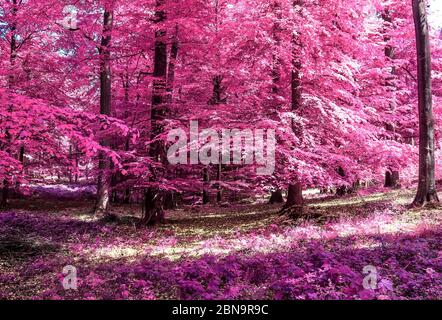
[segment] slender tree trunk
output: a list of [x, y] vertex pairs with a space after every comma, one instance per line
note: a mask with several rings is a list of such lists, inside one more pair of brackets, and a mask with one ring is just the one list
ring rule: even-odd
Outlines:
[[210, 181], [210, 177], [209, 170], [208, 168], [204, 168], [203, 171], [203, 179], [204, 183], [203, 194], [202, 198], [203, 204], [207, 204], [210, 203], [210, 193], [207, 189], [209, 188], [208, 185]]
[[4, 209], [7, 208], [8, 204], [9, 188], [9, 183], [7, 179], [4, 179], [3, 182], [2, 195], [0, 203], [0, 209]]
[[[167, 70], [166, 93], [166, 102], [169, 114], [172, 110], [173, 98], [174, 85], [175, 77], [175, 71], [176, 63], [178, 55], [179, 48], [178, 35], [178, 24], [175, 28], [175, 33], [173, 37], [170, 52]], [[165, 198], [165, 209], [176, 209], [178, 205], [178, 193], [175, 191], [167, 191]]]
[[[0, 210], [7, 209], [8, 205], [9, 194], [10, 184], [9, 180], [6, 178], [4, 178], [3, 181], [0, 203]], [[5, 134], [7, 143], [6, 142], [7, 147], [6, 151], [9, 152], [9, 147], [10, 149], [9, 143], [11, 140], [11, 136], [9, 131], [8, 128], [5, 130]]]
[[79, 177], [78, 171], [79, 163], [79, 151], [77, 145], [75, 145], [75, 175], [74, 179], [75, 183], [78, 183]]
[[217, 203], [220, 203], [222, 200], [222, 190], [220, 182], [221, 182], [222, 176], [222, 166], [221, 161], [220, 161], [217, 167], [217, 182], [218, 180], [217, 187]]
[[[168, 113], [166, 91], [167, 59], [166, 30], [160, 29], [155, 32], [155, 44], [153, 82], [153, 86], [151, 110], [151, 141], [163, 132], [163, 121]], [[150, 187], [145, 190], [144, 195], [143, 215], [142, 222], [145, 225], [153, 225], [159, 222], [164, 222], [164, 217], [165, 193], [159, 189], [154, 187]], [[164, 163], [166, 156], [164, 143], [158, 140], [150, 144], [149, 154], [153, 161]], [[166, 20], [166, 14], [162, 7], [164, 4], [164, 0], [156, 0], [155, 22], [159, 24]], [[154, 180], [162, 173], [157, 172], [153, 169]]]
[[414, 206], [421, 206], [431, 202], [439, 202], [435, 184], [435, 159], [434, 150], [435, 146], [434, 135], [434, 122], [432, 106], [431, 75], [431, 60], [429, 38], [429, 32], [426, 13], [426, 2], [423, 0], [412, 0], [413, 12], [415, 26], [418, 68], [418, 96], [419, 118], [419, 180], [417, 193], [413, 203]]
[[[103, 33], [99, 50], [100, 58], [100, 114], [111, 116], [111, 62], [110, 57], [111, 35], [113, 24], [113, 8], [105, 8], [103, 20]], [[97, 198], [95, 208], [95, 214], [102, 214], [107, 215], [108, 213], [110, 199], [111, 177], [110, 171], [111, 167], [111, 161], [105, 153], [100, 152], [99, 157], [99, 174], [97, 188]], [[104, 146], [108, 147], [111, 144], [106, 139], [100, 142]]]
[[[131, 191], [130, 187], [126, 187], [124, 191], [124, 195], [123, 202], [125, 204], [130, 204], [131, 202]], [[125, 144], [125, 150], [128, 151], [129, 151], [130, 146], [130, 142], [129, 138], [127, 138]]]
[[[390, 24], [392, 23], [391, 10], [387, 7], [382, 14], [382, 18], [386, 25], [384, 29], [384, 42], [388, 44], [384, 47], [385, 56], [392, 60], [392, 61], [396, 58], [395, 49], [389, 42], [391, 38], [388, 34], [388, 30], [387, 23]], [[385, 175], [385, 187], [392, 188], [400, 188], [400, 175], [399, 170], [395, 169], [388, 168]], [[393, 93], [393, 97], [397, 89], [394, 81], [396, 77], [396, 69], [394, 65], [393, 65], [390, 76], [386, 80], [386, 84], [389, 90]], [[386, 123], [386, 131], [396, 132], [396, 126], [391, 123]], [[394, 97], [390, 104], [390, 108], [393, 113], [394, 111], [396, 102]]]
[[[16, 18], [18, 9], [17, 6], [17, 0], [12, 0], [13, 7], [12, 12], [13, 21], [12, 21], [10, 29], [11, 36], [10, 43], [10, 52], [9, 56], [10, 60], [11, 71], [8, 78], [8, 87], [11, 91], [13, 89], [15, 82], [14, 72], [14, 67], [16, 62], [18, 45], [17, 44], [17, 33], [16, 35], [17, 25]], [[0, 209], [3, 209], [7, 208], [9, 195], [10, 183], [6, 177], [3, 181], [2, 193], [0, 203]], [[8, 128], [6, 128], [5, 132], [7, 144], [7, 148], [6, 150], [8, 153], [11, 152], [9, 144], [11, 142], [12, 138]], [[13, 106], [11, 104], [10, 108], [12, 113]]]
[[[69, 146], [69, 160], [72, 161], [73, 156], [72, 145], [71, 143]], [[69, 183], [72, 184], [73, 180], [72, 170], [70, 168], [68, 174]]]
[[[213, 99], [213, 104], [221, 104], [226, 102], [226, 100], [223, 96], [225, 89], [222, 85], [223, 76], [217, 76], [214, 78]], [[221, 182], [222, 176], [222, 158], [220, 153], [219, 162], [217, 166], [217, 171], [216, 177], [217, 181], [218, 181], [216, 185], [217, 193], [217, 203], [220, 203], [222, 200], [222, 190], [220, 182]]]
[[[225, 95], [225, 88], [222, 83], [223, 79], [223, 75], [217, 75], [212, 78], [213, 84], [213, 93], [211, 98], [208, 102], [209, 105], [218, 105], [226, 103], [227, 99]], [[216, 179], [218, 182], [214, 185], [217, 190], [217, 201], [219, 204], [222, 200], [222, 190], [220, 182], [222, 178], [222, 156], [220, 152], [219, 162], [216, 166]]]
[[[281, 106], [278, 102], [279, 98], [281, 82], [281, 76], [280, 74], [281, 70], [282, 60], [275, 51], [272, 55], [272, 70], [271, 74], [272, 80], [271, 95], [273, 96], [272, 103], [273, 107], [268, 109], [270, 110], [269, 118], [274, 118]], [[272, 6], [272, 12], [274, 16], [274, 21], [272, 31], [272, 37], [275, 43], [275, 48], [279, 48], [281, 44], [281, 28], [282, 12], [280, 4], [278, 1], [273, 1]], [[283, 203], [284, 201], [282, 194], [282, 192], [279, 188], [279, 186], [274, 186], [275, 190], [271, 192], [269, 203], [272, 204], [279, 203]]]
[[167, 100], [168, 107], [170, 108], [172, 103], [173, 103], [173, 96], [175, 76], [175, 71], [176, 63], [178, 56], [179, 47], [178, 36], [178, 26], [176, 26], [175, 30], [175, 34], [173, 37], [168, 67], [167, 76], [167, 82], [166, 86]]
[[[281, 7], [278, 1], [273, 1], [272, 7], [272, 11], [275, 18], [273, 25], [272, 32], [272, 37], [275, 43], [275, 48], [279, 48], [281, 44], [281, 25], [280, 21], [282, 20], [282, 14]], [[282, 61], [281, 57], [278, 56], [277, 53], [273, 53], [272, 58], [272, 94], [276, 97], [280, 90], [280, 83], [281, 77], [280, 72]]]
[[[129, 98], [129, 93], [130, 85], [129, 72], [127, 69], [126, 72], [122, 78], [123, 87], [124, 91], [124, 100], [125, 114], [125, 118], [128, 123], [129, 120], [129, 105], [130, 107]], [[129, 187], [126, 187], [124, 191], [123, 198], [123, 203], [125, 204], [129, 204], [131, 196], [130, 198], [131, 191]], [[127, 136], [126, 138], [124, 147], [126, 152], [128, 152], [130, 148], [130, 136]]]
[[[300, 50], [301, 46], [299, 42], [299, 38], [297, 34], [293, 33], [292, 38], [292, 60], [291, 83], [291, 108], [293, 113], [298, 113], [301, 106], [302, 100], [301, 92], [302, 94], [302, 85], [301, 81], [300, 72], [302, 67], [300, 55]], [[296, 181], [295, 184], [290, 184], [288, 188], [287, 200], [285, 205], [286, 207], [295, 206], [303, 206], [302, 188], [302, 184], [300, 181]], [[300, 125], [296, 123], [292, 119], [292, 129], [297, 136], [301, 137], [302, 133], [302, 129]], [[294, 5], [298, 4], [295, 0]]]

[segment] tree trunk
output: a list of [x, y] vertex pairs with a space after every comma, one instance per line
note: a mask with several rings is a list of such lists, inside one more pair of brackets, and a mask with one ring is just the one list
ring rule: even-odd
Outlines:
[[178, 26], [176, 26], [175, 30], [175, 34], [172, 41], [171, 49], [168, 67], [167, 76], [166, 90], [167, 96], [167, 103], [170, 109], [173, 100], [174, 83], [175, 77], [175, 68], [178, 55], [179, 46], [178, 39]]
[[79, 151], [76, 145], [75, 146], [75, 171], [74, 182], [77, 183], [78, 183], [79, 177], [78, 171], [79, 163]]
[[400, 186], [399, 179], [400, 181], [399, 172], [400, 171], [394, 170], [387, 170], [385, 176], [385, 187], [390, 188], [399, 188]]
[[204, 205], [210, 203], [210, 192], [206, 189], [208, 189], [208, 185], [210, 181], [210, 176], [208, 168], [204, 168], [203, 171], [203, 176], [204, 186], [205, 184], [203, 191], [202, 200]]
[[302, 193], [302, 185], [299, 181], [294, 184], [290, 184], [288, 190], [286, 205], [286, 207], [295, 206], [302, 206], [304, 203]]
[[[11, 91], [13, 88], [15, 83], [14, 70], [14, 66], [16, 62], [18, 45], [17, 44], [17, 36], [16, 32], [17, 28], [17, 23], [16, 18], [18, 9], [17, 8], [17, 0], [12, 0], [13, 7], [12, 12], [13, 19], [10, 30], [11, 35], [10, 44], [10, 50], [9, 59], [10, 57], [11, 72], [8, 78], [8, 87]], [[0, 209], [4, 209], [8, 207], [8, 203], [10, 184], [6, 177], [3, 181], [2, 196], [0, 202]], [[9, 128], [6, 128], [5, 132], [7, 144], [9, 144], [12, 138], [9, 131]], [[8, 145], [6, 151], [7, 152], [11, 152], [10, 145]], [[10, 112], [12, 112], [13, 107], [11, 104], [10, 108]]]
[[271, 191], [271, 194], [269, 202], [271, 204], [279, 203], [283, 203], [284, 201], [281, 190], [279, 189], [278, 189], [274, 191]]
[[344, 196], [351, 193], [352, 191], [353, 190], [349, 187], [344, 185], [340, 186], [336, 189], [336, 195], [339, 196]]
[[2, 195], [0, 203], [0, 209], [6, 209], [8, 205], [8, 199], [9, 187], [9, 183], [7, 179], [4, 179], [3, 182]]
[[[163, 29], [158, 29], [155, 33], [155, 42], [153, 82], [153, 86], [151, 110], [151, 135], [150, 140], [152, 141], [163, 132], [163, 121], [168, 112], [166, 92], [167, 58], [166, 31]], [[142, 224], [147, 225], [153, 225], [164, 220], [164, 209], [165, 193], [158, 188], [152, 187], [148, 187], [145, 191], [144, 195]], [[153, 161], [163, 163], [166, 158], [164, 144], [161, 140], [157, 140], [150, 144], [149, 154]], [[160, 24], [166, 20], [166, 12], [161, 8], [164, 4], [165, 0], [156, 0], [155, 22]], [[161, 174], [153, 169], [153, 177], [151, 182]]]
[[165, 201], [164, 197], [165, 193], [155, 188], [150, 187], [146, 189], [144, 193], [143, 208], [143, 212], [142, 225], [155, 225], [159, 223], [164, 223], [165, 219], [164, 214], [164, 205]]
[[[171, 47], [167, 70], [166, 91], [166, 107], [169, 113], [172, 111], [173, 97], [174, 86], [175, 76], [175, 67], [178, 55], [179, 46], [178, 39], [178, 25], [176, 25]], [[179, 194], [175, 191], [168, 191], [165, 196], [165, 202], [164, 209], [176, 209], [178, 206], [178, 198]]]
[[434, 136], [434, 122], [432, 106], [431, 75], [431, 60], [429, 38], [429, 32], [426, 13], [426, 4], [425, 0], [413, 0], [412, 2], [416, 36], [417, 57], [418, 65], [418, 98], [419, 120], [419, 180], [417, 193], [413, 203], [414, 206], [422, 206], [430, 202], [439, 202], [435, 184], [435, 160], [434, 149], [435, 145]]
[[[399, 188], [400, 186], [399, 179], [400, 181], [400, 175], [398, 170], [394, 170], [388, 169], [385, 176], [385, 187], [392, 188]], [[395, 52], [395, 48], [388, 42], [392, 39], [388, 34], [387, 26], [384, 29], [384, 42], [387, 43], [384, 49], [385, 55], [387, 57], [391, 60], [394, 60], [396, 55]], [[396, 73], [396, 69], [394, 65], [392, 67], [391, 74], [386, 80], [386, 84], [388, 89], [394, 94], [397, 90], [395, 83]], [[392, 24], [391, 10], [387, 7], [381, 15], [385, 23]], [[386, 123], [386, 131], [396, 132], [396, 128], [395, 124], [391, 123]], [[394, 97], [390, 104], [390, 108], [393, 113], [394, 111], [396, 102]]]
[[[272, 68], [271, 73], [272, 81], [271, 94], [273, 98], [272, 101], [272, 106], [269, 110], [268, 118], [274, 119], [281, 107], [281, 103], [278, 102], [280, 93], [281, 81], [281, 69], [282, 61], [281, 57], [277, 54], [278, 50], [275, 50], [272, 55]], [[281, 6], [276, 0], [271, 4], [272, 8], [272, 12], [274, 17], [274, 21], [272, 29], [272, 37], [274, 41], [276, 49], [281, 46], [281, 33], [282, 29], [281, 27], [282, 13]], [[281, 190], [275, 186], [275, 191], [271, 191], [269, 202], [271, 204], [279, 203], [283, 203], [284, 201]]]
[[[68, 174], [69, 183], [72, 184], [73, 180], [72, 171], [70, 168]], [[73, 154], [72, 149], [72, 144], [70, 144], [69, 147], [69, 160], [72, 161]]]
[[[123, 79], [122, 84], [123, 82], [124, 95], [125, 117], [126, 121], [129, 121], [129, 104], [130, 106], [129, 99], [129, 91], [130, 85], [129, 74], [127, 70]], [[125, 204], [129, 204], [130, 203], [131, 195], [131, 189], [127, 186], [124, 191], [123, 199], [123, 203]], [[127, 153], [130, 149], [130, 138], [129, 134], [126, 138], [124, 148]], [[134, 119], [132, 122], [132, 127], [133, 125]]]
[[222, 190], [220, 182], [222, 177], [222, 167], [221, 160], [217, 167], [217, 182], [218, 180], [217, 187], [217, 203], [221, 203], [222, 199]]
[[178, 205], [178, 199], [179, 193], [178, 193], [174, 191], [167, 191], [166, 193], [165, 191], [164, 205], [164, 209], [169, 210], [177, 209]]
[[[223, 104], [227, 102], [227, 97], [225, 96], [225, 92], [226, 88], [222, 84], [223, 79], [223, 75], [217, 75], [212, 78], [213, 86], [213, 90], [211, 99], [208, 102], [209, 105], [216, 105]], [[214, 185], [217, 190], [217, 201], [219, 204], [222, 200], [222, 190], [220, 182], [222, 177], [222, 155], [220, 154], [219, 162], [216, 169], [216, 179], [218, 182]]]
[[131, 193], [130, 188], [125, 188], [123, 203], [126, 204], [130, 204], [131, 202]]
[[[111, 35], [113, 24], [113, 8], [105, 8], [103, 20], [103, 33], [99, 50], [100, 58], [100, 114], [111, 116], [111, 62], [110, 57]], [[99, 154], [99, 174], [97, 188], [97, 198], [94, 210], [96, 214], [103, 215], [101, 214], [108, 215], [110, 196], [111, 176], [110, 175], [111, 164], [108, 156], [101, 151]], [[107, 148], [109, 145], [109, 141], [104, 140], [100, 143]]]
[[[300, 44], [298, 35], [294, 32], [292, 35], [292, 60], [291, 83], [291, 108], [293, 113], [298, 113], [302, 103], [302, 87], [300, 73], [302, 65], [300, 55], [301, 44]], [[287, 207], [296, 206], [303, 206], [302, 184], [299, 180], [294, 184], [290, 184], [288, 190], [287, 198], [285, 206]], [[292, 119], [292, 130], [301, 140], [302, 130], [301, 126]], [[298, 4], [295, 0], [294, 5]]]
[[[349, 194], [350, 194], [354, 191], [352, 187], [353, 186], [344, 185], [340, 185], [342, 186], [337, 187], [336, 191], [336, 195], [339, 196], [343, 196]], [[345, 170], [340, 166], [339, 168], [338, 166], [337, 172], [340, 176], [344, 178], [346, 175]]]

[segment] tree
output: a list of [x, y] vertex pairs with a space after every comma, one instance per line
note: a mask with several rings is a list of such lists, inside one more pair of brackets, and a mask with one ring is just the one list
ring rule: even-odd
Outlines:
[[[149, 155], [156, 164], [157, 168], [152, 168], [153, 176], [156, 181], [151, 182], [155, 182], [162, 178], [163, 174], [163, 165], [166, 160], [165, 153], [165, 146], [163, 142], [159, 137], [164, 131], [164, 120], [168, 113], [167, 96], [166, 84], [167, 76], [167, 46], [165, 41], [166, 33], [163, 24], [166, 19], [166, 13], [164, 9], [164, 0], [156, 0], [155, 22], [158, 26], [155, 32], [155, 41], [154, 64], [152, 93], [151, 116], [151, 143], [149, 149]], [[163, 190], [155, 185], [147, 187], [144, 194], [143, 215], [143, 224], [150, 225], [155, 224], [164, 220], [164, 206], [165, 194]]]
[[[301, 44], [299, 39], [299, 35], [295, 32], [293, 32], [292, 39], [292, 61], [291, 80], [290, 84], [291, 90], [291, 109], [294, 114], [299, 113], [302, 101], [301, 70], [302, 65], [300, 55]], [[295, 178], [295, 182], [289, 184], [286, 205], [286, 207], [295, 206], [303, 206], [302, 183], [297, 176]], [[292, 120], [292, 130], [298, 137], [302, 137], [302, 128], [300, 124]], [[293, 2], [293, 5], [302, 8], [303, 3], [299, 0]]]
[[[393, 63], [395, 56], [395, 49], [389, 42], [391, 39], [388, 33], [388, 27], [392, 25], [391, 9], [387, 6], [384, 10], [381, 16], [386, 25], [384, 33], [384, 40], [386, 43], [385, 50], [384, 48], [385, 55], [388, 60], [392, 65], [391, 70], [391, 75], [386, 80], [386, 86], [393, 92], [392, 99], [389, 103], [389, 107], [392, 112], [395, 113], [396, 97], [395, 93], [397, 89], [395, 85], [395, 78], [396, 68]], [[400, 181], [400, 174], [398, 170], [393, 168], [389, 167], [385, 174], [385, 187], [394, 188], [398, 188]], [[394, 133], [396, 129], [396, 123], [386, 122], [386, 130]]]
[[[15, 76], [13, 72], [14, 66], [16, 62], [17, 54], [17, 46], [18, 48], [17, 39], [17, 33], [16, 35], [17, 23], [16, 19], [17, 17], [17, 0], [12, 0], [12, 21], [10, 29], [11, 33], [10, 44], [10, 59], [9, 59], [12, 71], [9, 75], [8, 81], [8, 85], [9, 89], [13, 89], [14, 85], [14, 80]], [[10, 184], [6, 177], [3, 181], [3, 186], [1, 196], [0, 204], [0, 208], [6, 208], [8, 201]], [[5, 133], [7, 140], [11, 140], [11, 136], [9, 128], [6, 128]], [[11, 152], [8, 149], [7, 152]], [[11, 110], [12, 112], [12, 105]]]
[[434, 122], [432, 102], [431, 79], [431, 65], [430, 42], [430, 37], [426, 11], [426, 4], [425, 0], [412, 0], [413, 15], [415, 27], [417, 55], [418, 91], [419, 133], [419, 173], [418, 188], [416, 196], [413, 202], [413, 206], [421, 206], [433, 202], [439, 202], [435, 182], [435, 151]]
[[[110, 48], [111, 44], [113, 21], [114, 19], [113, 2], [104, 8], [103, 21], [103, 32], [101, 42], [99, 49], [100, 60], [100, 113], [104, 115], [110, 116], [112, 111], [111, 74], [111, 55]], [[99, 172], [97, 188], [97, 198], [94, 210], [96, 214], [108, 214], [108, 208], [110, 199], [111, 175], [110, 176], [111, 162], [104, 153], [99, 153]], [[105, 140], [101, 142], [103, 146], [109, 146], [109, 141]]]

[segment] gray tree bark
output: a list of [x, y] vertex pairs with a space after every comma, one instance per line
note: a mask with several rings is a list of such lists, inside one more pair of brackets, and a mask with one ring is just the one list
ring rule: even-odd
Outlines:
[[430, 202], [439, 202], [435, 184], [435, 158], [434, 151], [435, 147], [434, 132], [434, 121], [432, 105], [431, 76], [431, 59], [429, 37], [429, 31], [426, 12], [426, 2], [423, 0], [412, 0], [413, 14], [415, 26], [418, 69], [418, 98], [419, 120], [419, 178], [417, 194], [413, 202], [413, 206], [422, 206]]
[[[385, 187], [392, 188], [400, 188], [400, 174], [399, 170], [395, 169], [388, 168], [385, 174]], [[394, 82], [396, 71], [394, 65], [391, 71], [391, 75], [386, 79], [386, 84], [390, 90], [397, 90], [396, 85], [395, 87]], [[395, 48], [389, 44], [384, 47], [385, 56], [391, 59], [391, 60], [395, 59]], [[392, 23], [391, 10], [387, 7], [382, 14], [382, 18], [386, 24], [388, 23]], [[388, 33], [387, 25], [384, 29], [384, 40], [387, 44], [391, 39]], [[391, 123], [386, 123], [386, 130], [394, 132], [396, 130], [395, 125]], [[390, 108], [394, 111], [394, 103], [393, 100], [390, 104]]]

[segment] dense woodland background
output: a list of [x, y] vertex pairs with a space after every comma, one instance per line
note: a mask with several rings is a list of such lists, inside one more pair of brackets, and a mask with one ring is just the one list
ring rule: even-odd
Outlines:
[[[0, 298], [59, 298], [69, 294], [58, 288], [52, 272], [61, 273], [61, 264], [74, 264], [64, 250], [75, 252], [75, 262], [89, 266], [82, 281], [88, 289], [73, 298], [349, 298], [441, 298], [440, 229], [428, 239], [386, 237], [380, 228], [390, 226], [393, 234], [416, 218], [416, 228], [440, 224], [437, 205], [422, 213], [410, 208], [438, 202], [436, 190], [442, 175], [441, 133], [442, 103], [442, 9], [439, 1], [357, 0], [76, 0], [3, 0], [0, 4], [0, 179], [1, 183], [0, 246], [5, 263], [0, 265], [0, 282], [5, 289]], [[191, 120], [197, 120], [201, 128], [273, 129], [276, 133], [276, 163], [274, 175], [257, 176], [255, 165], [171, 165], [166, 160], [167, 134], [173, 128], [188, 128]], [[317, 247], [307, 241], [348, 232], [354, 227], [366, 236], [379, 227], [373, 241], [380, 243], [381, 253], [360, 247], [335, 238], [333, 256], [327, 256], [327, 245]], [[156, 251], [181, 257], [145, 261], [126, 269], [113, 265], [91, 266], [112, 245], [121, 259]], [[379, 293], [361, 289], [361, 267], [374, 259], [388, 269]], [[35, 271], [51, 289], [47, 293], [41, 284], [26, 283], [15, 295], [13, 283]], [[219, 261], [205, 254], [210, 247], [230, 253], [239, 246], [241, 254]], [[322, 232], [316, 229], [293, 229], [292, 224], [300, 220], [327, 223]], [[286, 255], [276, 254], [277, 249], [303, 238], [307, 246]], [[370, 221], [333, 225], [342, 215]], [[200, 252], [203, 260], [181, 260], [185, 250]], [[195, 247], [179, 250], [180, 243], [195, 241]], [[337, 283], [327, 285], [320, 272], [326, 273]], [[241, 250], [275, 255], [251, 257]], [[208, 281], [212, 272], [218, 276], [219, 284]], [[305, 267], [288, 267], [293, 261], [303, 262]], [[263, 271], [263, 275], [249, 275], [250, 268]], [[351, 277], [345, 280], [333, 278], [335, 273]], [[181, 272], [172, 264], [178, 258]], [[176, 289], [159, 293], [164, 286]], [[398, 289], [398, 281], [410, 286]], [[162, 223], [155, 229], [143, 227]], [[20, 234], [33, 236], [24, 241]], [[95, 258], [86, 260], [85, 251]], [[399, 275], [395, 270], [413, 273]], [[411, 262], [416, 270], [407, 270]]]

